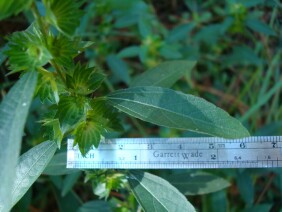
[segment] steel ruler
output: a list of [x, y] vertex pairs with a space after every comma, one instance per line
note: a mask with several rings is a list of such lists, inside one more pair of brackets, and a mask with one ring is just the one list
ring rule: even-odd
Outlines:
[[77, 146], [73, 146], [73, 139], [68, 139], [67, 162], [67, 168], [90, 169], [184, 169], [199, 168], [203, 169], [208, 168], [257, 168], [282, 167], [282, 136], [263, 136], [261, 137], [250, 137], [239, 139], [226, 139], [214, 137], [184, 138], [127, 138], [107, 139], [101, 142], [98, 149], [92, 148], [85, 157], [82, 156]]

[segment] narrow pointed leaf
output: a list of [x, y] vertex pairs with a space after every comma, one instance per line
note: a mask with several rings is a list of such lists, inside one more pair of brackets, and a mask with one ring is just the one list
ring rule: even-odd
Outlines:
[[61, 195], [64, 196], [70, 192], [77, 181], [81, 175], [81, 172], [76, 172], [71, 174], [70, 174], [65, 177], [63, 182], [62, 191]]
[[7, 211], [10, 204], [11, 198], [11, 192], [13, 184], [19, 152], [20, 152], [21, 141], [24, 127], [28, 112], [31, 102], [37, 79], [37, 72], [29, 72], [24, 75], [21, 78], [13, 87], [5, 97], [3, 101], [0, 106], [0, 143], [2, 148], [0, 148], [0, 177], [1, 181], [0, 192], [0, 211]]
[[186, 73], [190, 72], [195, 65], [197, 61], [191, 61], [177, 60], [175, 61], [171, 61], [162, 63], [156, 67], [149, 70], [143, 73], [135, 78], [130, 85], [131, 87], [144, 86], [153, 86], [166, 87], [170, 87], [179, 79]]
[[121, 80], [122, 81], [127, 84], [131, 83], [130, 82], [129, 68], [128, 67], [126, 63], [121, 59], [114, 55], [109, 55], [107, 58], [107, 64], [117, 79]]
[[170, 175], [168, 178], [165, 178], [182, 193], [185, 195], [200, 195], [215, 192], [225, 188], [229, 186], [231, 184], [230, 183], [222, 178], [218, 177], [218, 176], [207, 173], [201, 172], [195, 172], [197, 173], [191, 172], [193, 173], [182, 173]]
[[118, 109], [132, 116], [148, 122], [162, 126], [186, 130], [189, 130], [216, 136], [227, 138], [237, 138], [249, 136], [249, 133], [237, 119], [233, 118], [227, 113], [221, 109], [201, 98], [191, 95], [186, 94], [165, 88], [146, 86], [148, 87], [137, 87], [116, 91], [108, 95], [108, 101]]
[[130, 187], [134, 194], [134, 195], [139, 203], [145, 211], [156, 212], [161, 212], [165, 211], [169, 212], [174, 211], [185, 211], [187, 212], [196, 211], [193, 206], [189, 203], [183, 194], [182, 194], [174, 187], [165, 180], [161, 178], [151, 174], [145, 172], [137, 171], [131, 171], [128, 180]]
[[43, 174], [55, 176], [64, 175], [79, 172], [79, 170], [77, 169], [68, 169], [66, 168], [67, 158], [67, 154], [66, 152], [62, 152], [62, 153], [55, 154], [55, 155], [51, 160], [43, 172]]
[[28, 190], [32, 185], [35, 181], [41, 174], [53, 156], [57, 148], [56, 142], [51, 141], [47, 141], [34, 147], [20, 157], [16, 170], [16, 175], [12, 192], [12, 202], [11, 206], [15, 205]]
[[79, 208], [77, 212], [94, 212], [92, 211], [99, 212], [112, 212], [113, 210], [111, 208], [109, 203], [105, 201], [100, 200], [96, 200], [94, 201], [90, 201], [85, 203]]

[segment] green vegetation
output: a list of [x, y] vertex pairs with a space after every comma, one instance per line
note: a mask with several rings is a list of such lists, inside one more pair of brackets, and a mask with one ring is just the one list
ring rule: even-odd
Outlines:
[[87, 0], [83, 1], [71, 0], [12, 0], [8, 2], [0, 0], [0, 63], [1, 67], [0, 78], [1, 103], [0, 108], [0, 177], [2, 181], [0, 188], [0, 211], [125, 211], [276, 211], [281, 210], [281, 192], [282, 172], [278, 169], [174, 170], [135, 171], [121, 170], [78, 170], [66, 169], [66, 139], [72, 137], [84, 156], [93, 147], [98, 148], [101, 138], [122, 137], [182, 137], [215, 136], [227, 138], [240, 138], [252, 135], [281, 135], [282, 129], [281, 86], [281, 32], [282, 4], [275, 0], [271, 1], [254, 0], [250, 1], [232, 0], [221, 2], [213, 0], [205, 1]]

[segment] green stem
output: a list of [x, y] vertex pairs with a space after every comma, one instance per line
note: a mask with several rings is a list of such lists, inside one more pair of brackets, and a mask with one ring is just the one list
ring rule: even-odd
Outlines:
[[105, 79], [104, 81], [107, 87], [111, 92], [115, 91], [114, 87], [113, 86], [108, 79]]
[[61, 79], [66, 86], [66, 79], [58, 64], [53, 60], [51, 60], [50, 63], [55, 69]]
[[31, 9], [34, 16], [40, 28], [42, 33], [43, 33], [43, 36], [46, 43], [47, 41], [47, 34], [48, 36], [47, 27], [46, 29], [45, 25], [42, 20], [38, 9], [36, 5], [35, 1], [34, 1], [31, 6]]
[[51, 72], [50, 72], [42, 67], [38, 67], [37, 69], [40, 73], [45, 74], [51, 75]]

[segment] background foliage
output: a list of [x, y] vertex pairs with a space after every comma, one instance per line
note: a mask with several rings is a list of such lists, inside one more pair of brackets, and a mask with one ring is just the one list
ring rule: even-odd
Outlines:
[[[167, 60], [194, 60], [198, 62], [192, 71], [183, 72], [180, 80], [175, 83], [162, 79], [162, 86], [200, 96], [222, 108], [241, 121], [253, 135], [281, 135], [282, 125], [281, 88], [282, 6], [278, 1], [272, 0], [266, 1], [260, 0], [240, 1], [232, 0], [219, 2], [214, 0], [204, 1], [163, 1], [123, 0], [122, 2], [114, 0], [105, 0], [85, 1], [75, 5], [69, 0], [58, 6], [60, 1], [36, 1], [40, 15], [47, 15], [49, 23], [67, 37], [74, 33], [95, 44], [80, 46], [81, 51], [88, 47], [83, 54], [72, 49], [67, 40], [51, 37], [49, 42], [54, 42], [58, 47], [51, 52], [60, 55], [60, 51], [65, 50], [64, 54], [76, 56], [75, 60], [100, 66], [107, 78], [95, 95], [100, 96], [121, 88], [126, 88], [142, 82], [142, 85], [151, 85], [150, 79], [136, 76]], [[106, 211], [131, 211], [142, 210], [126, 187], [124, 175], [113, 170], [84, 173], [74, 170], [65, 170], [65, 154], [66, 146], [64, 141], [61, 148], [48, 165], [43, 174], [16, 205], [13, 211], [85, 211], [89, 210]], [[224, 169], [220, 170], [157, 170], [150, 172], [166, 179], [188, 197], [189, 201], [200, 211], [277, 211], [281, 209], [282, 172], [278, 169]], [[14, 32], [25, 30], [34, 20], [30, 6], [32, 1], [18, 1], [17, 9], [12, 13], [9, 9], [9, 5], [0, 5], [8, 15], [1, 16], [0, 39], [0, 57], [1, 71], [0, 82], [1, 98], [3, 98], [18, 78], [19, 73], [8, 75], [7, 60], [3, 52], [7, 50], [7, 36]], [[41, 96], [37, 97], [31, 104], [22, 145], [22, 153], [44, 141], [43, 136], [46, 132], [38, 121], [48, 109], [48, 103], [58, 101], [56, 94], [48, 95], [54, 88], [49, 75], [43, 75], [37, 80], [46, 82], [50, 87], [39, 88]], [[125, 132], [108, 134], [107, 137], [171, 137], [200, 136], [200, 134], [157, 126], [120, 115]], [[17, 33], [9, 38], [11, 43], [25, 47], [31, 39], [40, 47], [43, 41], [38, 37], [34, 37], [27, 31], [24, 37]], [[24, 58], [29, 67], [46, 64], [51, 56], [47, 54], [40, 60], [31, 60]], [[129, 184], [134, 186], [142, 174], [132, 172]], [[76, 6], [80, 6], [84, 13], [77, 10], [71, 16], [62, 10], [67, 7], [75, 10]], [[146, 180], [149, 186], [156, 180], [154, 175], [146, 174]], [[56, 63], [66, 65], [70, 63], [67, 59], [58, 57]], [[69, 79], [69, 85], [75, 89], [80, 84]], [[15, 73], [22, 68], [22, 63], [12, 68]], [[141, 192], [143, 188], [137, 186], [132, 190], [136, 193]], [[69, 30], [75, 24], [79, 25], [76, 31]], [[43, 5], [47, 5], [53, 10], [45, 10]], [[40, 101], [48, 102], [42, 106]], [[106, 197], [108, 201], [98, 200]], [[21, 156], [21, 161], [27, 162]], [[46, 51], [42, 45], [42, 52]], [[53, 128], [57, 124], [52, 122]], [[91, 86], [96, 82], [91, 81]], [[78, 64], [77, 69], [82, 68]], [[47, 146], [51, 144], [42, 143]], [[31, 51], [31, 56], [35, 53]]]

